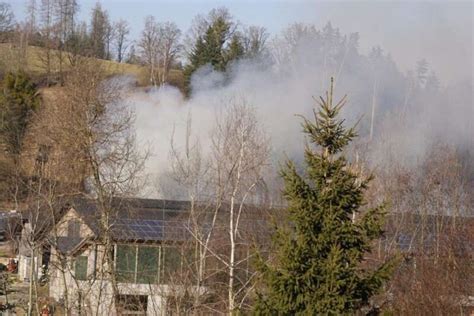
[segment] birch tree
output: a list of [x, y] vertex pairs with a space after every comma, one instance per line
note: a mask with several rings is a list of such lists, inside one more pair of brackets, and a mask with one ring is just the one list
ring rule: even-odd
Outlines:
[[196, 314], [203, 311], [210, 312], [225, 312], [232, 313], [246, 308], [247, 298], [252, 288], [254, 273], [251, 268], [250, 262], [253, 255], [250, 248], [256, 234], [265, 235], [264, 231], [255, 228], [264, 216], [264, 199], [258, 199], [265, 191], [263, 176], [268, 163], [269, 151], [268, 140], [258, 122], [254, 108], [243, 98], [234, 97], [223, 101], [226, 107], [224, 111], [216, 116], [216, 125], [212, 133], [210, 148], [201, 149], [199, 140], [191, 137], [191, 120], [187, 122], [184, 145], [178, 148], [173, 138], [170, 155], [172, 171], [171, 176], [187, 193], [190, 202], [189, 232], [193, 240], [195, 252], [194, 271], [194, 287], [193, 310]]
[[158, 68], [159, 48], [161, 44], [160, 33], [159, 26], [153, 16], [148, 16], [145, 20], [145, 25], [140, 38], [138, 45], [140, 49], [141, 58], [144, 64], [148, 67], [149, 71], [149, 76], [150, 84], [157, 87], [158, 75]]
[[238, 257], [238, 248], [244, 242], [240, 233], [242, 228], [242, 219], [245, 215], [245, 205], [256, 201], [252, 199], [258, 191], [259, 185], [263, 180], [264, 167], [268, 164], [269, 154], [268, 140], [258, 122], [255, 111], [244, 99], [232, 99], [222, 118], [218, 118], [212, 142], [212, 167], [217, 186], [222, 190], [222, 199], [229, 204], [225, 209], [228, 222], [226, 229], [228, 234], [229, 247], [227, 256], [221, 258], [225, 263], [228, 272], [227, 295], [227, 307], [230, 315], [242, 307], [248, 285], [247, 281], [240, 282], [236, 274], [240, 264], [250, 259]]

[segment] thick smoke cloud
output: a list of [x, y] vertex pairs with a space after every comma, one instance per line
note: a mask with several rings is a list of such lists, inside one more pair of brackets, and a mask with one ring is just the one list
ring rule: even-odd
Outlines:
[[[336, 99], [348, 93], [348, 102], [342, 114], [350, 125], [360, 120], [358, 127], [360, 137], [359, 142], [366, 144], [365, 150], [372, 166], [379, 167], [388, 162], [387, 155], [395, 156], [408, 167], [414, 168], [425, 159], [430, 147], [436, 143], [447, 143], [473, 151], [474, 146], [472, 88], [472, 81], [468, 80], [452, 86], [440, 86], [436, 77], [427, 72], [421, 75], [414, 69], [413, 73], [402, 74], [387, 53], [374, 49], [367, 57], [357, 51], [358, 34], [341, 35], [338, 30], [329, 25], [322, 30], [300, 25], [290, 28], [273, 42], [267, 60], [247, 60], [235, 63], [226, 75], [212, 71], [208, 66], [201, 68], [192, 78], [192, 96], [187, 100], [176, 88], [167, 86], [146, 92], [135, 92], [129, 100], [135, 107], [137, 115], [137, 136], [140, 141], [151, 145], [152, 156], [148, 162], [147, 170], [153, 180], [168, 171], [169, 161], [170, 139], [173, 134], [178, 146], [183, 144], [187, 117], [191, 114], [193, 135], [200, 143], [204, 151], [208, 148], [215, 118], [231, 97], [244, 97], [246, 101], [256, 107], [259, 120], [271, 139], [273, 165], [277, 166], [285, 156], [300, 161], [305, 140], [301, 133], [300, 120], [295, 114], [310, 116], [315, 105], [312, 97], [322, 95], [328, 87], [330, 76], [336, 77]], [[369, 142], [372, 108], [374, 108], [373, 139]], [[288, 43], [289, 33], [296, 36], [298, 40]], [[268, 58], [273, 61], [269, 67]]]

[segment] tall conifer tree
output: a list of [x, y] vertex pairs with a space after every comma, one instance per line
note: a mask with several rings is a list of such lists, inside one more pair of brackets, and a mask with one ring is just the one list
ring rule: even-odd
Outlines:
[[233, 35], [230, 44], [229, 43], [229, 48], [226, 54], [226, 60], [229, 62], [237, 60], [243, 57], [245, 52], [244, 53], [244, 48], [241, 41], [240, 36], [236, 35]]
[[215, 71], [225, 72], [228, 63], [234, 59], [240, 58], [243, 54], [243, 49], [238, 37], [235, 36], [229, 41], [231, 33], [231, 22], [223, 17], [217, 17], [208, 27], [206, 31], [203, 35], [198, 37], [189, 56], [189, 63], [184, 70], [184, 89], [186, 94], [189, 95], [190, 91], [191, 75], [200, 67], [209, 64]]
[[382, 236], [382, 227], [385, 214], [383, 205], [373, 208], [361, 209], [365, 205], [364, 194], [372, 177], [362, 177], [356, 165], [349, 164], [342, 151], [357, 136], [354, 128], [345, 129], [343, 120], [337, 117], [346, 100], [346, 96], [333, 106], [333, 80], [331, 86], [325, 97], [318, 100], [319, 108], [314, 111], [314, 122], [305, 118], [302, 125], [310, 143], [305, 149], [306, 175], [301, 175], [293, 162], [289, 161], [281, 172], [285, 184], [284, 195], [288, 203], [289, 228], [278, 227], [274, 237], [275, 257], [268, 263], [259, 260], [263, 286], [257, 298], [255, 314], [294, 315], [317, 315], [321, 314], [334, 315], [351, 314], [367, 304], [370, 298], [379, 291], [385, 281], [389, 279], [395, 260], [390, 260], [376, 268], [363, 267], [364, 258], [370, 250], [372, 241]]

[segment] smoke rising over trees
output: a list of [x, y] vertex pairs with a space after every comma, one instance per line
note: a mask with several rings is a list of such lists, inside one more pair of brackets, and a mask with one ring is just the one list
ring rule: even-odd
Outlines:
[[[451, 87], [441, 85], [432, 70], [427, 70], [431, 75], [430, 83], [421, 84], [415, 73], [416, 64], [414, 60], [414, 72], [402, 73], [389, 55], [377, 46], [366, 56], [358, 50], [358, 34], [341, 34], [339, 30], [330, 24], [320, 30], [311, 25], [297, 24], [289, 27], [270, 42], [268, 51], [273, 62], [243, 59], [230, 66], [225, 75], [219, 71], [213, 71], [205, 66], [191, 77], [192, 96], [187, 100], [182, 98], [178, 92], [169, 87], [144, 95], [138, 94], [131, 97], [138, 105], [138, 120], [142, 119], [138, 133], [146, 139], [166, 141], [171, 133], [173, 122], [180, 125], [188, 111], [192, 112], [202, 138], [206, 139], [210, 129], [205, 122], [212, 121], [212, 112], [217, 108], [219, 99], [235, 93], [245, 92], [250, 102], [256, 105], [258, 115], [263, 118], [262, 122], [270, 132], [273, 150], [277, 157], [283, 152], [299, 160], [297, 154], [302, 147], [290, 139], [290, 135], [298, 138], [298, 124], [288, 124], [295, 113], [310, 115], [310, 110], [304, 101], [315, 94], [322, 93], [326, 77], [334, 74], [337, 90], [351, 91], [351, 105], [342, 110], [350, 123], [360, 120], [359, 129], [362, 143], [372, 135], [372, 140], [366, 152], [370, 154], [368, 159], [373, 166], [386, 163], [384, 154], [395, 152], [405, 165], [415, 166], [428, 155], [430, 143], [436, 141], [453, 142], [462, 147], [471, 147], [467, 131], [472, 130], [472, 123], [464, 113], [472, 113], [470, 88], [473, 83], [467, 82]], [[157, 154], [154, 159], [156, 163], [166, 163], [166, 155]], [[160, 113], [157, 121], [151, 122], [146, 118], [154, 115], [150, 113]], [[171, 111], [176, 105], [181, 105], [178, 111]], [[147, 126], [157, 126], [152, 132]], [[453, 98], [457, 98], [458, 102], [449, 102]], [[169, 150], [158, 150], [165, 153]], [[450, 106], [442, 106], [448, 102]]]

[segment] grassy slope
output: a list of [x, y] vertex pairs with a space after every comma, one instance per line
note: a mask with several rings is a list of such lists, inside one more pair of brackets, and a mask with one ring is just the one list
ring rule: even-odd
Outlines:
[[[144, 86], [148, 85], [148, 77], [146, 67], [139, 65], [123, 63], [118, 63], [114, 61], [104, 60], [100, 61], [111, 75], [120, 74], [134, 76], [140, 86]], [[46, 56], [46, 52], [44, 48], [33, 46], [28, 46], [26, 53], [26, 63], [19, 66], [25, 67], [25, 70], [35, 76], [40, 76], [46, 74], [45, 62]], [[0, 46], [0, 55], [7, 69], [11, 67], [15, 67], [15, 63], [18, 64], [20, 51], [8, 43], [2, 43]], [[169, 83], [180, 88], [183, 86], [183, 75], [181, 70], [171, 69], [169, 76]], [[59, 51], [52, 51], [51, 56], [51, 64], [52, 72], [56, 72], [59, 71]], [[67, 71], [70, 65], [68, 53], [63, 53], [62, 58], [63, 62], [62, 66], [64, 71]]]

